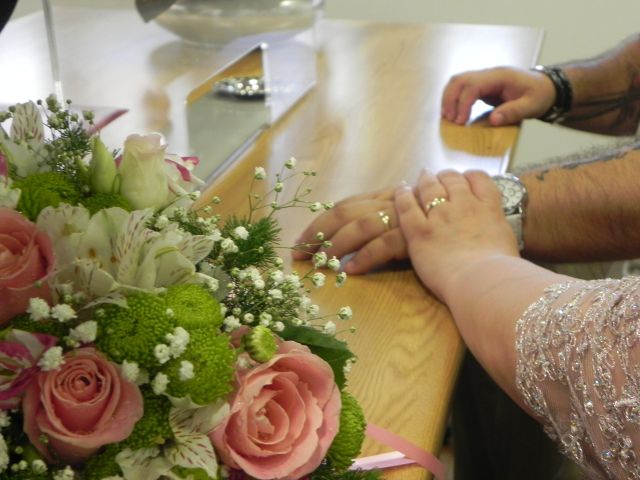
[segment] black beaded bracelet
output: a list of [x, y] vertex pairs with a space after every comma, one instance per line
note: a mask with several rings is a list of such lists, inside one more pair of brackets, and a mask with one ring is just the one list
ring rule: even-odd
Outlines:
[[552, 81], [556, 92], [555, 102], [547, 112], [538, 119], [551, 123], [555, 123], [563, 120], [567, 114], [571, 109], [573, 101], [573, 91], [570, 83], [564, 71], [557, 67], [550, 67], [540, 65], [533, 67], [533, 70], [543, 73]]

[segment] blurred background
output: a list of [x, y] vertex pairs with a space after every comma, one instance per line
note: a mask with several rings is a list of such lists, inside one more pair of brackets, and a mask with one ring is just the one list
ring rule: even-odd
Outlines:
[[[542, 26], [546, 32], [539, 63], [550, 64], [593, 56], [613, 46], [625, 37], [639, 31], [640, 3], [636, 0], [540, 0], [536, 2], [511, 0], [325, 0], [325, 17], [330, 18], [354, 19], [387, 22], [467, 23]], [[524, 124], [514, 160], [516, 167], [539, 163], [546, 159], [609, 142], [605, 137], [589, 134], [580, 133], [535, 121], [529, 121]], [[53, 5], [95, 6], [102, 8], [131, 8], [134, 0], [52, 0]], [[19, 0], [13, 18], [27, 14], [42, 8], [41, 0]]]

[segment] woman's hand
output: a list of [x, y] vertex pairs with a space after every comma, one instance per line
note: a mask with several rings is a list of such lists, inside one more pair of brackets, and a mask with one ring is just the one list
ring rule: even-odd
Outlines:
[[425, 171], [421, 172], [416, 192], [407, 187], [400, 187], [395, 194], [396, 208], [400, 225], [408, 246], [408, 251], [415, 270], [422, 281], [437, 297], [446, 303], [448, 294], [465, 270], [475, 263], [501, 256], [519, 256], [516, 239], [502, 211], [500, 193], [486, 172], [470, 171], [463, 174], [448, 170], [435, 174]]
[[499, 67], [489, 69], [465, 72], [452, 77], [444, 90], [442, 100], [442, 116], [448, 120], [462, 125], [468, 121], [472, 105], [475, 101], [480, 99], [491, 105], [496, 107], [489, 116], [490, 123], [495, 126], [514, 124], [528, 118], [537, 118], [545, 114], [555, 102], [556, 93], [552, 82], [544, 73], [507, 67]]
[[[333, 256], [340, 258], [348, 254], [354, 253], [353, 257], [344, 265], [343, 270], [349, 274], [363, 274], [392, 260], [406, 259], [408, 255], [405, 242], [398, 224], [394, 202], [395, 187], [371, 193], [360, 194], [342, 200], [332, 209], [324, 213], [308, 226], [296, 242], [300, 244], [311, 244], [315, 246], [294, 251], [293, 258], [297, 260], [309, 259], [316, 250], [325, 251], [329, 258]], [[321, 248], [315, 234], [322, 232], [325, 240], [332, 241], [332, 246], [328, 248]]]

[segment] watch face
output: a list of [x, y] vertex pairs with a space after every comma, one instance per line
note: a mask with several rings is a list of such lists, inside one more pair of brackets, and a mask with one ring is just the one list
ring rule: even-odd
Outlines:
[[516, 212], [525, 200], [526, 192], [524, 185], [515, 177], [509, 176], [503, 176], [501, 175], [493, 177], [493, 180], [502, 194], [502, 207], [505, 214], [510, 214]]

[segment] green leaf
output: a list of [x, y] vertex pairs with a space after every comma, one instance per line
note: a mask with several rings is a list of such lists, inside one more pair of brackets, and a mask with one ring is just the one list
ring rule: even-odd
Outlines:
[[331, 367], [334, 373], [336, 383], [342, 391], [346, 384], [346, 377], [344, 373], [344, 367], [347, 361], [355, 356], [348, 348], [347, 343], [312, 327], [303, 327], [287, 325], [283, 331], [278, 334], [285, 340], [292, 340], [305, 345], [309, 347], [312, 352], [327, 362]]

